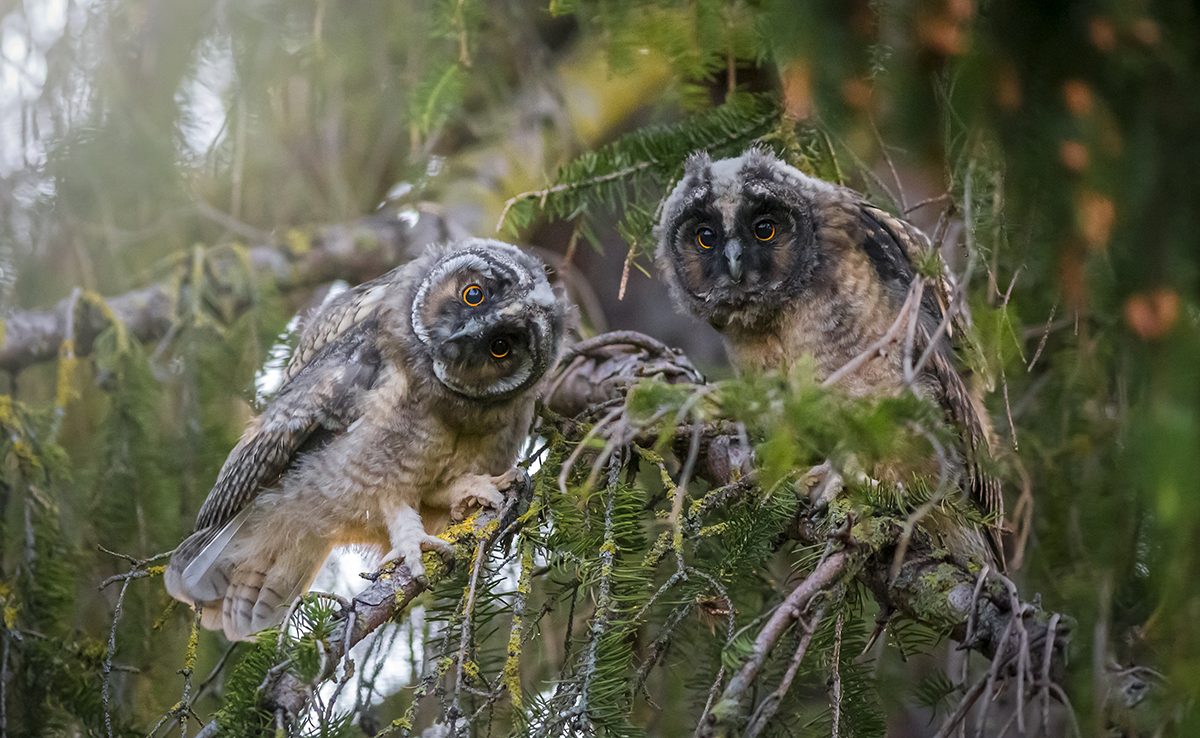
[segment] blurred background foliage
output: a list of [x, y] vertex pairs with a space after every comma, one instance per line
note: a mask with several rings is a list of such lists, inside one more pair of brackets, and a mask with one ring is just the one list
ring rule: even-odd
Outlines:
[[[765, 141], [814, 174], [844, 182], [944, 239], [947, 263], [962, 274], [968, 242], [975, 255], [971, 298], [978, 349], [968, 358], [984, 386], [1002, 446], [1009, 507], [1021, 539], [1016, 579], [1023, 593], [1078, 619], [1067, 686], [1087, 735], [1200, 735], [1194, 702], [1200, 684], [1200, 311], [1197, 307], [1200, 218], [1200, 24], [1192, 2], [983, 2], [968, 0], [585, 2], [530, 0], [8, 0], [0, 3], [0, 310], [7, 316], [73, 299], [76, 309], [159, 281], [173, 286], [172, 326], [162, 339], [142, 346], [120, 323], [105, 329], [86, 358], [65, 341], [55, 362], [8, 365], [0, 380], [0, 503], [3, 509], [3, 724], [10, 735], [105, 734], [101, 672], [113, 668], [107, 689], [113, 734], [145, 735], [179, 699], [191, 617], [169, 605], [157, 579], [96, 588], [128, 565], [98, 545], [140, 559], [171, 549], [187, 531], [219, 467], [271, 380], [262, 370], [293, 317], [323, 295], [322, 289], [277, 290], [239, 270], [215, 273], [208, 255], [266, 244], [303, 250], [302, 226], [435, 213], [453, 233], [493, 234], [503, 216], [504, 236], [564, 257], [584, 308], [584, 330], [637, 328], [683, 349], [711, 376], [729, 376], [716, 334], [674, 313], [651, 267], [649, 225], [684, 151]], [[919, 666], [883, 657], [873, 687], [892, 735], [926, 735], [932, 707], [945, 694], [945, 653]], [[1156, 669], [1153, 709], [1104, 714], [1108, 676], [1136, 663]], [[193, 679], [199, 685], [226, 651], [218, 635], [203, 633]], [[434, 613], [400, 631], [416, 679], [420, 635], [438, 623]], [[562, 655], [549, 639], [528, 673], [545, 684]], [[402, 710], [401, 679], [371, 711], [385, 723]], [[641, 720], [655, 735], [685, 735], [691, 728], [659, 717]], [[222, 705], [219, 678], [196, 705], [203, 716]], [[817, 711], [826, 699], [818, 679], [803, 697]]]

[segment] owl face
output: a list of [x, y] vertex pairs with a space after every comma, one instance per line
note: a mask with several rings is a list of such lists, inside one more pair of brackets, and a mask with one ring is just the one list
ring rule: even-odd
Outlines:
[[816, 189], [830, 185], [806, 176], [761, 149], [750, 149], [740, 156], [713, 162], [705, 152], [692, 155], [686, 163], [684, 177], [666, 200], [658, 230], [658, 263], [678, 303], [721, 330], [734, 320], [752, 328], [772, 319], [781, 307], [811, 284], [820, 261], [814, 238], [811, 198]]
[[481, 401], [500, 401], [518, 395], [536, 384], [556, 359], [563, 333], [564, 307], [550, 287], [541, 262], [513, 246], [496, 241], [473, 238], [462, 248], [447, 251], [433, 263], [416, 290], [411, 309], [412, 329], [431, 362], [435, 378], [453, 393]]

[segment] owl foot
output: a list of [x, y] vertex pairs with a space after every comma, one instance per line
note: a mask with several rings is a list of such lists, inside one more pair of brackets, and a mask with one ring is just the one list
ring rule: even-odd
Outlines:
[[397, 566], [402, 564], [407, 566], [414, 579], [424, 585], [428, 581], [421, 554], [426, 551], [433, 551], [440, 555], [444, 562], [448, 565], [452, 564], [454, 557], [454, 549], [452, 544], [445, 540], [421, 532], [417, 538], [405, 540], [403, 544], [394, 547], [384, 555], [381, 562], [395, 561]]
[[381, 562], [395, 561], [408, 567], [414, 579], [423, 583], [427, 582], [426, 574], [422, 559], [422, 551], [436, 551], [448, 563], [453, 561], [454, 553], [453, 546], [448, 542], [427, 533], [418, 512], [411, 507], [400, 507], [393, 514], [387, 526], [392, 547], [383, 558]]
[[450, 489], [451, 517], [456, 520], [466, 519], [472, 508], [499, 510], [505, 502], [505, 496], [500, 490], [511, 489], [518, 479], [523, 479], [528, 476], [523, 469], [515, 467], [504, 474], [498, 476], [466, 475], [455, 482]]
[[814, 511], [823, 510], [843, 490], [843, 480], [841, 475], [834, 470], [830, 461], [826, 460], [822, 464], [812, 467], [797, 484], [803, 488], [807, 489], [808, 496]]

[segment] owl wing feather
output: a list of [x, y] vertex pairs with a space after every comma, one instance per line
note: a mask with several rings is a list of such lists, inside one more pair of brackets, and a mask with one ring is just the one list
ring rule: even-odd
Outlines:
[[[1003, 501], [999, 480], [982, 469], [979, 461], [991, 452], [991, 426], [979, 402], [967, 385], [954, 359], [952, 346], [947, 338], [940, 338], [930, 355], [928, 370], [936, 382], [941, 402], [949, 417], [964, 433], [968, 454], [967, 493], [986, 516], [1001, 520], [1003, 516]], [[907, 222], [860, 201], [858, 205], [860, 223], [864, 230], [862, 245], [882, 280], [894, 289], [899, 285], [906, 292], [913, 278], [912, 255], [932, 248], [924, 234]], [[918, 357], [927, 349], [948, 308], [951, 285], [948, 277], [928, 284], [922, 298], [922, 312], [925, 319], [918, 322], [913, 349]], [[988, 539], [999, 561], [1003, 561], [998, 532], [993, 525]], [[962, 317], [953, 315], [946, 336], [960, 335]]]
[[396, 280], [398, 269], [349, 289], [328, 300], [306, 320], [297, 346], [285, 370], [285, 379], [289, 380], [294, 377], [326, 346], [335, 341], [352, 327], [360, 323], [373, 313]]
[[[376, 317], [369, 313], [366, 318], [341, 331], [332, 342], [325, 343], [285, 382], [274, 400], [246, 432], [226, 460], [197, 518], [196, 529], [217, 528], [232, 520], [261, 490], [276, 483], [301, 453], [320, 446], [334, 435], [348, 428], [359, 416], [358, 395], [373, 385], [381, 369], [382, 359], [375, 339], [379, 329]], [[325, 315], [320, 315], [320, 323], [330, 322]], [[344, 313], [332, 316], [340, 320]]]
[[223, 553], [238, 535], [259, 492], [276, 484], [304, 452], [319, 448], [354, 423], [361, 416], [358, 395], [373, 386], [383, 366], [377, 343], [379, 328], [377, 317], [369, 315], [317, 351], [294, 376], [286, 380], [272, 403], [251, 425], [226, 460], [197, 517], [195, 532], [181, 543], [173, 555], [164, 576], [169, 593], [186, 602], [205, 602], [206, 628], [221, 627], [222, 609], [220, 605], [235, 573], [221, 563]]

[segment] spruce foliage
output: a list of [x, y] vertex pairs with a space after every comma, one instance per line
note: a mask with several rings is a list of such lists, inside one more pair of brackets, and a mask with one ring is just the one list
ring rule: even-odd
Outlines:
[[[450, 572], [431, 564], [432, 588], [337, 665], [327, 659], [341, 606], [329, 596], [308, 595], [282, 627], [232, 651], [161, 589], [162, 554], [181, 540], [244, 425], [263, 401], [297, 323], [333, 279], [358, 277], [384, 247], [361, 235], [377, 223], [436, 223], [434, 239], [499, 229], [556, 257], [587, 238], [595, 275], [560, 270], [579, 300], [668, 333], [674, 321], [604, 293], [603, 259], [625, 259], [621, 295], [662, 289], [629, 271], [650, 272], [657, 208], [696, 149], [719, 158], [764, 145], [807, 173], [858, 188], [876, 205], [918, 222], [945, 248], [913, 266], [928, 278], [950, 270], [964, 287], [969, 329], [956, 338], [960, 360], [986, 398], [998, 441], [990, 469], [1004, 481], [1018, 594], [1074, 619], [1072, 654], [1054, 687], [1026, 682], [1029, 698], [1047, 698], [1054, 731], [1127, 736], [1200, 735], [1199, 577], [1200, 457], [1195, 161], [1200, 160], [1200, 20], [1190, 3], [1010, 4], [571, 0], [260, 3], [104, 0], [97, 4], [22, 3], [2, 9], [5, 63], [0, 105], [0, 733], [17, 736], [190, 734], [211, 719], [228, 735], [422, 735], [435, 722], [457, 736], [686, 736], [712, 713], [779, 607], [849, 536], [857, 556], [767, 652], [729, 730], [767, 736], [882, 736], [902, 725], [940, 725], [991, 663], [956, 652], [945, 620], [882, 611], [859, 574], [893, 554], [894, 531], [925, 505], [939, 522], [968, 527], [992, 523], [960, 499], [953, 476], [917, 475], [902, 488], [871, 473], [893, 459], [927, 460], [955, 442], [937, 407], [910, 392], [875, 400], [847, 399], [802, 365], [786, 376], [729, 378], [698, 388], [647, 379], [630, 388], [619, 420], [654, 443], [609, 444], [616, 403], [564, 419], [543, 408], [523, 462], [532, 472], [532, 492], [504, 532], [455, 527], [458, 563]], [[688, 467], [690, 431], [703, 421], [754, 447], [755, 474], [715, 485]], [[306, 715], [283, 720], [268, 700], [273, 679], [285, 673], [315, 682]], [[828, 459], [846, 473], [843, 493], [819, 505], [805, 494], [808, 470]], [[103, 299], [158, 284], [170, 307], [154, 314], [147, 297], [124, 323]], [[1012, 681], [972, 717], [992, 736], [1015, 712]], [[320, 241], [304, 227], [354, 223]], [[26, 337], [49, 324], [52, 346]], [[918, 525], [914, 546], [937, 547]], [[936, 592], [938, 567], [922, 574]]]

